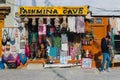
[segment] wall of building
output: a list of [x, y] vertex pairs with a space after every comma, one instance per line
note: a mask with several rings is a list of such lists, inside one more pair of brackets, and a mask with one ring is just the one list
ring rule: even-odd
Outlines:
[[15, 4], [14, 6], [14, 0], [6, 0], [6, 3], [4, 4], [0, 4], [0, 6], [7, 6], [11, 7], [11, 13], [10, 11], [9, 15], [6, 16], [4, 24], [4, 27], [13, 27], [14, 25], [14, 8]]

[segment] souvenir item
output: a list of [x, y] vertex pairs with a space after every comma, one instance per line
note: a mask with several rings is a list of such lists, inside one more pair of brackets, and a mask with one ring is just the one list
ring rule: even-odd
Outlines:
[[9, 43], [10, 40], [9, 29], [8, 27], [8, 31], [7, 36], [6, 38]]
[[7, 43], [7, 40], [5, 35], [3, 33], [2, 44], [4, 47]]
[[19, 54], [21, 63], [24, 64], [26, 63], [27, 59], [26, 55], [22, 53]]
[[41, 35], [46, 35], [46, 28], [45, 24], [41, 24], [43, 25], [39, 25], [38, 28], [38, 34]]
[[28, 44], [26, 44], [25, 47], [25, 53], [28, 58], [30, 58], [30, 48]]
[[10, 55], [12, 54], [8, 53], [4, 53], [2, 56], [2, 61], [3, 63], [7, 63], [8, 61], [9, 59], [10, 61], [11, 56]]
[[32, 25], [36, 25], [36, 19], [34, 18], [32, 18]]
[[20, 49], [25, 49], [25, 36], [22, 32], [22, 35], [20, 37]]
[[14, 51], [11, 55], [11, 60], [16, 61], [17, 66], [21, 65], [20, 64], [20, 59], [19, 55], [15, 52]]
[[7, 32], [5, 28], [3, 31], [2, 42], [2, 44], [4, 47], [7, 43], [7, 37], [6, 39], [7, 35]]
[[16, 52], [16, 46], [12, 45], [14, 46], [11, 46], [11, 50], [12, 52]]
[[25, 40], [21, 40], [20, 43], [20, 49], [25, 49]]
[[18, 29], [16, 27], [15, 32], [15, 36], [17, 39], [18, 35]]
[[17, 68], [17, 64], [15, 60], [11, 60], [7, 62], [7, 64], [8, 68], [12, 69]]
[[19, 31], [22, 32], [23, 28], [21, 25], [19, 28], [18, 26]]
[[11, 45], [14, 45], [15, 43], [15, 37], [13, 33], [14, 33], [14, 27], [11, 31], [11, 40], [10, 41]]
[[10, 51], [10, 44], [6, 44], [6, 51]]

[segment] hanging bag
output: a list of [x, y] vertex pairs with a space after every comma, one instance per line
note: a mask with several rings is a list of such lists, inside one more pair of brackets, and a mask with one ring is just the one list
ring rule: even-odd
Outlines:
[[3, 31], [2, 41], [2, 45], [5, 46], [7, 43], [7, 39], [6, 38], [7, 32], [5, 28]]
[[14, 34], [14, 27], [11, 31], [11, 40], [10, 41], [11, 45], [14, 45], [15, 43], [15, 38], [13, 32]]
[[25, 49], [25, 37], [23, 33], [20, 37], [20, 49]]
[[10, 40], [9, 29], [8, 27], [7, 30], [8, 28], [7, 32], [8, 31], [7, 36], [7, 40], [9, 43]]
[[24, 64], [27, 62], [27, 58], [25, 54], [21, 53], [19, 54], [21, 63]]

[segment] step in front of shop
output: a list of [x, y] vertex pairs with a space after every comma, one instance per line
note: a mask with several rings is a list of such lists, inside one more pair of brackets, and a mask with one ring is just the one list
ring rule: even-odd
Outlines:
[[26, 68], [26, 69], [31, 70], [39, 69], [43, 69], [43, 67], [44, 69], [43, 64], [35, 63], [29, 63]]

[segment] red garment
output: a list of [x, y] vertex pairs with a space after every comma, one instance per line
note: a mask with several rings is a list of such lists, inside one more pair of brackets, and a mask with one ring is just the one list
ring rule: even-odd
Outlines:
[[28, 58], [30, 58], [30, 49], [29, 45], [25, 45], [25, 53]]

